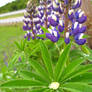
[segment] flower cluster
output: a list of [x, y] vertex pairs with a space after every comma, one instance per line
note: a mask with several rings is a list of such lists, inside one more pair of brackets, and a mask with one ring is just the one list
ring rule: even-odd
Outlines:
[[[37, 5], [32, 3], [32, 1], [29, 1], [27, 9], [27, 12], [25, 16], [24, 17], [24, 22], [23, 29], [27, 32], [24, 37], [29, 39], [27, 40], [34, 39], [42, 39], [44, 38], [38, 36], [43, 34], [47, 37], [43, 39], [49, 39], [53, 42], [57, 42], [58, 41], [60, 37], [64, 37], [65, 38], [65, 42], [66, 44], [70, 43], [71, 40], [75, 41], [78, 45], [82, 45], [86, 43], [86, 39], [84, 38], [83, 37], [84, 34], [87, 28], [86, 27], [84, 24], [87, 19], [87, 17], [84, 12], [84, 11], [81, 10], [80, 7], [82, 3], [82, 0], [40, 0], [40, 2], [38, 6]], [[47, 32], [43, 32], [45, 31], [41, 29], [42, 26], [46, 28], [49, 31]], [[32, 4], [31, 7], [31, 8], [28, 9], [29, 5], [30, 2]]]

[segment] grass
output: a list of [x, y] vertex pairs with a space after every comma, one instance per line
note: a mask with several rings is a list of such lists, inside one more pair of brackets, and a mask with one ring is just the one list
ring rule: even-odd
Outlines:
[[[24, 33], [22, 28], [22, 24], [15, 24], [11, 25], [5, 25], [7, 26], [4, 25], [0, 26], [0, 68], [1, 70], [4, 65], [4, 60], [7, 62], [9, 59], [9, 57], [10, 59], [16, 49], [16, 47], [14, 43], [14, 41], [21, 41], [19, 40], [24, 39]], [[23, 89], [18, 90], [20, 89], [12, 89], [12, 91], [9, 89], [3, 89], [5, 90], [0, 90], [0, 92], [24, 92], [28, 91], [25, 89], [21, 90]], [[6, 53], [7, 59], [3, 59], [5, 58], [4, 54], [5, 55]], [[2, 83], [3, 79], [1, 82], [0, 80], [0, 83]]]
[[11, 15], [2, 17], [0, 17], [0, 19], [5, 19], [9, 18], [20, 17], [24, 15], [24, 13], [20, 13], [20, 14]]
[[14, 41], [18, 41], [22, 39], [23, 39], [23, 33], [24, 33], [22, 29], [22, 25], [18, 24], [19, 25], [11, 25], [13, 26], [9, 25], [5, 26], [0, 26], [0, 68], [1, 68], [3, 63], [3, 59], [4, 59], [6, 55], [7, 59], [6, 62], [8, 59], [8, 57], [12, 56], [13, 53], [15, 48], [16, 48], [15, 43], [14, 45]]

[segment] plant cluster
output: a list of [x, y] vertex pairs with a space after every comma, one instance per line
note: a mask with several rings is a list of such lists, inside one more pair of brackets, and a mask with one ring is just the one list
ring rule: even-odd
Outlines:
[[[28, 38], [28, 40], [33, 39], [49, 39], [53, 42], [57, 42], [60, 38], [60, 37], [65, 39], [65, 43], [68, 44], [70, 43], [70, 40], [75, 42], [76, 43], [80, 45], [82, 45], [86, 43], [86, 39], [84, 38], [84, 34], [86, 30], [87, 29], [85, 25], [82, 24], [87, 20], [87, 16], [85, 15], [84, 11], [81, 10], [80, 7], [82, 3], [82, 0], [40, 0], [40, 4], [38, 7], [37, 5], [32, 3], [32, 2], [36, 3], [35, 2], [30, 0], [28, 3], [27, 12], [27, 14], [25, 16], [23, 29], [27, 32], [24, 37], [24, 38]], [[44, 31], [44, 27], [43, 29], [44, 26], [47, 30]], [[41, 36], [45, 35], [44, 36], [44, 37]], [[31, 6], [33, 7], [30, 7]]]
[[[92, 92], [92, 71], [92, 64], [89, 62], [92, 61], [92, 50], [85, 45], [86, 41], [85, 36], [84, 34], [86, 30], [86, 26], [83, 24], [87, 19], [86, 15], [84, 13], [80, 8], [82, 1], [83, 0], [36, 0], [29, 0], [29, 1], [26, 8], [27, 12], [24, 16], [24, 21], [23, 30], [27, 32], [24, 36], [25, 40], [20, 42], [22, 43], [15, 42], [15, 43], [17, 47], [16, 53], [13, 58], [8, 65], [7, 71], [10, 72], [14, 67], [16, 71], [16, 73], [15, 74], [13, 70], [12, 74], [14, 73], [14, 77], [11, 78], [10, 81], [0, 84], [0, 88], [10, 88], [25, 89], [25, 91], [23, 92]], [[8, 75], [5, 72], [6, 76]]]

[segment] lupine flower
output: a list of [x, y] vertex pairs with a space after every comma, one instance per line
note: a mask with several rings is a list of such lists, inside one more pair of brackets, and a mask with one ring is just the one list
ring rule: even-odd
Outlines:
[[49, 21], [51, 25], [56, 27], [57, 26], [58, 26], [59, 21], [59, 17], [54, 15], [54, 13], [52, 16], [48, 18], [48, 23]]
[[69, 32], [66, 32], [65, 43], [68, 44], [70, 43], [70, 41], [69, 34], [70, 36]]
[[84, 23], [87, 19], [87, 18], [84, 13], [84, 11], [79, 10], [75, 13], [76, 19], [79, 23]]
[[[63, 36], [65, 36], [64, 39], [65, 37], [65, 43], [67, 44], [71, 43], [70, 42], [70, 39], [72, 35], [72, 39], [71, 41], [74, 40], [78, 45], [82, 45], [86, 43], [86, 39], [82, 38], [82, 35], [86, 32], [87, 28], [83, 23], [86, 22], [87, 18], [87, 17], [84, 12], [84, 11], [81, 10], [80, 7], [82, 3], [82, 0], [71, 0], [71, 2], [68, 0], [61, 0], [63, 1], [57, 0], [40, 0], [39, 5], [40, 6], [36, 6], [33, 2], [33, 7], [32, 5], [31, 7], [32, 3], [31, 4], [31, 5], [28, 3], [27, 8], [28, 8], [27, 11], [27, 15], [24, 15], [24, 22], [23, 29], [27, 32], [24, 37], [25, 38], [29, 39], [27, 40], [34, 39], [49, 39], [53, 42], [57, 42], [58, 41], [60, 37], [64, 37], [60, 35], [66, 34]], [[48, 31], [47, 33], [43, 32], [45, 31], [41, 29], [41, 26], [46, 27]], [[39, 37], [39, 35], [43, 35], [42, 34], [46, 35], [46, 38]], [[67, 6], [68, 8], [68, 13], [67, 10]], [[31, 16], [30, 14], [31, 12]], [[66, 16], [67, 14], [67, 18]], [[67, 19], [67, 23], [66, 21]]]
[[64, 30], [64, 23], [61, 19], [59, 22], [58, 28], [59, 32], [63, 32]]
[[77, 34], [74, 38], [75, 38], [75, 42], [79, 45], [82, 45], [86, 43], [86, 39], [84, 39], [82, 38], [84, 34], [82, 33]]
[[53, 42], [57, 42], [59, 40], [60, 36], [60, 35], [56, 28], [51, 28], [53, 29], [49, 29], [47, 30], [51, 33], [46, 33], [46, 37], [52, 41]]
[[72, 8], [70, 11], [69, 9], [69, 13], [68, 16], [70, 20], [73, 20], [74, 18], [74, 10]]
[[81, 6], [82, 0], [75, 0], [75, 1], [72, 8], [75, 9], [79, 8]]

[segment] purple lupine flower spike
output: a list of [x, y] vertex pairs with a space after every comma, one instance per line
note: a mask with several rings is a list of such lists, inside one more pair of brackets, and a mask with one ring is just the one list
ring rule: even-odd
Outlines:
[[[62, 0], [63, 1], [61, 4], [61, 0], [45, 0], [47, 1], [43, 0], [40, 0], [40, 5], [38, 7], [34, 6], [36, 7], [31, 7], [31, 10], [29, 7], [29, 11], [27, 8], [27, 11], [29, 14], [26, 14], [24, 17], [24, 24], [23, 29], [27, 32], [24, 37], [25, 38], [29, 39], [27, 40], [36, 39], [49, 39], [53, 42], [57, 42], [59, 40], [60, 36], [60, 32], [65, 32], [66, 36], [64, 34], [65, 38], [64, 36], [65, 40], [65, 43], [68, 44], [70, 43], [70, 39], [71, 35], [72, 37], [75, 41], [77, 44], [82, 45], [85, 43], [86, 43], [86, 39], [82, 39], [82, 37], [81, 39], [83, 32], [84, 34], [87, 29], [87, 27], [82, 23], [86, 22], [87, 18], [87, 17], [81, 9], [79, 9], [82, 3], [82, 0], [74, 0], [70, 2], [68, 1], [70, 0]], [[44, 32], [41, 28], [41, 26], [46, 27], [49, 32]], [[42, 34], [46, 35], [46, 38], [39, 37], [39, 35], [43, 35]], [[65, 11], [65, 7], [66, 9], [68, 6], [68, 12]], [[71, 22], [66, 22], [65, 18], [66, 19]], [[65, 13], [69, 13], [67, 15], [67, 19]], [[32, 13], [32, 15], [31, 17], [30, 13]], [[32, 16], [33, 19], [31, 19]], [[66, 23], [67, 24], [67, 28], [66, 25]], [[62, 35], [61, 37], [63, 37]]]

